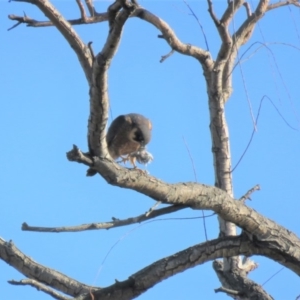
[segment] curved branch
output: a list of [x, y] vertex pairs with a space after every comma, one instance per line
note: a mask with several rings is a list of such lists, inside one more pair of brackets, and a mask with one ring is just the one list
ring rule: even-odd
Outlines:
[[[138, 17], [143, 20], [155, 26], [162, 33], [163, 37], [173, 50], [185, 55], [191, 56], [195, 58], [201, 62], [202, 66], [206, 69], [211, 69], [213, 62], [210, 53], [198, 47], [187, 44], [182, 43], [178, 38], [170, 26], [163, 20], [141, 7], [137, 7], [128, 17]], [[76, 25], [89, 24], [101, 22], [109, 20], [109, 13], [95, 13], [95, 15], [91, 17], [86, 17], [84, 21], [82, 18], [78, 19], [74, 19], [66, 21], [68, 23], [72, 25]], [[10, 15], [8, 17], [12, 20], [27, 24], [27, 26], [34, 27], [43, 27], [57, 25], [49, 16], [50, 21], [39, 21], [32, 19], [28, 17], [25, 18], [20, 16]], [[27, 2], [32, 1], [42, 1], [40, 0], [14, 0], [17, 1], [23, 1]], [[120, 13], [116, 13], [116, 17], [118, 18]]]
[[108, 155], [105, 137], [106, 136], [105, 129], [107, 123], [108, 117], [109, 100], [108, 93], [107, 73], [112, 59], [118, 48], [120, 41], [123, 27], [126, 21], [133, 11], [134, 7], [129, 8], [125, 8], [118, 14], [114, 21], [110, 21], [111, 27], [105, 44], [101, 52], [94, 59], [92, 75], [92, 82], [90, 86], [90, 114], [88, 124], [88, 139], [89, 151], [91, 155], [100, 156], [106, 156]]
[[19, 281], [11, 280], [10, 280], [7, 282], [13, 285], [23, 285], [21, 286], [29, 285], [36, 288], [38, 291], [42, 291], [47, 294], [51, 296], [55, 299], [60, 300], [69, 300], [74, 299], [65, 296], [46, 286], [35, 280], [31, 279], [24, 279]]
[[[218, 53], [216, 61], [218, 66], [218, 64], [222, 64], [223, 65], [230, 55], [232, 50], [233, 41], [229, 31], [229, 25], [237, 11], [242, 6], [244, 1], [242, 0], [238, 0], [230, 1], [227, 8], [224, 13], [221, 19], [217, 22], [216, 19], [213, 9], [212, 4], [210, 0], [208, 0], [210, 14], [216, 26], [219, 33], [219, 35], [222, 41], [222, 44]], [[216, 67], [219, 68], [219, 66]]]
[[85, 224], [77, 226], [52, 227], [42, 227], [30, 226], [26, 223], [22, 223], [22, 231], [49, 232], [55, 233], [64, 232], [76, 232], [80, 231], [91, 230], [108, 229], [118, 227], [144, 222], [159, 216], [170, 213], [187, 208], [187, 206], [172, 205], [172, 206], [167, 207], [151, 211], [151, 214], [146, 213], [138, 216], [122, 220], [114, 218], [113, 217], [113, 221], [107, 222], [97, 223]]
[[210, 53], [198, 47], [189, 44], [185, 44], [180, 41], [176, 35], [171, 27], [163, 20], [143, 8], [137, 8], [135, 15], [145, 21], [155, 26], [162, 34], [162, 36], [170, 46], [172, 49], [182, 54], [194, 57], [200, 62], [205, 70], [211, 69], [213, 62]]
[[274, 300], [274, 298], [272, 297], [263, 290], [262, 286], [244, 276], [240, 276], [240, 269], [234, 269], [230, 272], [226, 272], [224, 267], [224, 263], [221, 261], [213, 261], [213, 267], [216, 272], [219, 279], [223, 286], [219, 291], [223, 291], [230, 295], [234, 295], [236, 292], [237, 299], [235, 296], [234, 299], [255, 300], [259, 299], [260, 300]]
[[[276, 250], [261, 247], [254, 242], [248, 239], [246, 235], [230, 237], [220, 238], [190, 247], [171, 256], [161, 259], [132, 275], [126, 280], [122, 282], [116, 281], [116, 283], [108, 287], [101, 289], [84, 285], [56, 271], [52, 270], [37, 263], [17, 249], [11, 242], [6, 242], [0, 238], [0, 259], [11, 265], [23, 274], [44, 284], [50, 286], [67, 294], [79, 297], [75, 299], [94, 300], [118, 299], [120, 300], [131, 299], [143, 293], [150, 288], [162, 281], [168, 278], [186, 270], [217, 258], [228, 257], [235, 255], [241, 255], [250, 256], [255, 254], [270, 257], [282, 263], [284, 259], [279, 256]], [[265, 293], [262, 289], [260, 293]]]
[[74, 297], [90, 291], [100, 289], [95, 287], [89, 286], [79, 282], [57, 271], [49, 268], [37, 263], [28, 256], [21, 252], [11, 241], [7, 242], [0, 237], [0, 259], [1, 259], [27, 277], [36, 280], [41, 283]]
[[[263, 254], [264, 249], [257, 247], [249, 240], [244, 236], [236, 236], [234, 237], [226, 237], [217, 239], [193, 246], [182, 251], [178, 252], [171, 256], [161, 259], [132, 275], [126, 280], [122, 282], [117, 282], [110, 286], [89, 294], [78, 297], [77, 300], [107, 300], [111, 299], [128, 300], [138, 296], [160, 282], [168, 278], [186, 270], [217, 258], [226, 257], [242, 254], [249, 256], [253, 254]], [[259, 295], [264, 296], [258, 299], [271, 299], [267, 293], [263, 289], [263, 288], [249, 280], [259, 293]], [[250, 294], [247, 290], [244, 292]]]
[[229, 25], [236, 13], [239, 9], [244, 3], [244, 0], [234, 0], [229, 2], [227, 7], [223, 14], [222, 19], [221, 17], [220, 22], [224, 24], [224, 26], [228, 28]]
[[[272, 242], [267, 241], [263, 242], [255, 239], [249, 239], [247, 233], [239, 236], [220, 238], [190, 247], [171, 256], [162, 259], [152, 264], [132, 275], [126, 280], [122, 282], [118, 282], [108, 287], [101, 289], [87, 286], [72, 279], [58, 272], [45, 267], [35, 262], [19, 250], [10, 242], [6, 242], [0, 238], [0, 258], [15, 268], [23, 274], [27, 276], [72, 296], [76, 296], [82, 300], [96, 300], [117, 299], [121, 300], [130, 299], [139, 295], [163, 280], [175, 275], [188, 269], [212, 260], [219, 258], [236, 256], [237, 255], [244, 255], [248, 257], [254, 255], [262, 255], [270, 258], [288, 267], [291, 262], [299, 270], [295, 273], [300, 274], [300, 260], [298, 256], [298, 261], [291, 261], [291, 256], [287, 253], [278, 251], [278, 245], [276, 241]], [[270, 299], [260, 286], [247, 279], [256, 293], [264, 295], [263, 299]], [[214, 266], [220, 276], [222, 269], [219, 262], [215, 262]], [[251, 299], [250, 294], [254, 291], [250, 290], [247, 299]]]

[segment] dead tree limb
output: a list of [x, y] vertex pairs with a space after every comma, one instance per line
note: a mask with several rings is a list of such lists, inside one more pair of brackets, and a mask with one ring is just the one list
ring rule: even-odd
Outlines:
[[115, 218], [110, 222], [106, 222], [86, 224], [74, 226], [52, 227], [44, 227], [30, 226], [26, 223], [22, 223], [22, 231], [47, 232], [57, 233], [62, 232], [75, 232], [89, 230], [94, 230], [107, 229], [124, 226], [144, 222], [157, 217], [160, 216], [178, 211], [188, 207], [183, 206], [173, 205], [171, 206], [151, 211], [151, 214], [144, 214], [126, 219], [122, 220]]

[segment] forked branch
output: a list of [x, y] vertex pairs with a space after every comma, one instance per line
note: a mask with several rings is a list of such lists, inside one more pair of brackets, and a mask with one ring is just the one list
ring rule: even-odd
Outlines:
[[220, 238], [196, 245], [157, 261], [143, 269], [132, 275], [126, 280], [122, 282], [116, 281], [116, 283], [108, 287], [101, 289], [87, 286], [81, 283], [77, 282], [58, 272], [45, 267], [35, 262], [19, 250], [10, 242], [6, 242], [0, 238], [0, 258], [17, 269], [23, 274], [46, 285], [82, 300], [131, 299], [143, 293], [158, 283], [168, 278], [186, 270], [212, 260], [226, 256], [243, 254], [249, 256], [256, 254], [266, 255], [266, 248], [257, 246], [247, 238], [244, 234], [243, 236], [230, 237]]
[[52, 296], [52, 298], [59, 300], [69, 300], [74, 299], [65, 296], [59, 293], [45, 285], [33, 279], [23, 279], [19, 281], [14, 280], [10, 280], [7, 282], [13, 285], [25, 286], [27, 285], [31, 286], [35, 288], [39, 291], [41, 291], [51, 296]]
[[0, 238], [0, 258], [7, 263], [12, 266], [21, 273], [27, 277], [35, 280], [47, 286], [55, 289], [71, 296], [75, 297], [91, 290], [95, 290], [99, 288], [86, 285], [71, 278], [59, 272], [39, 264], [23, 253], [11, 242], [7, 242]]

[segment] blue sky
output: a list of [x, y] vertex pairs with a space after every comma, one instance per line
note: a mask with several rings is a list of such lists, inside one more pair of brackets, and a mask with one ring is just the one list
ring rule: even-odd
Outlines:
[[[122, 280], [153, 262], [205, 240], [202, 220], [164, 220], [108, 230], [77, 233], [46, 234], [20, 231], [22, 222], [38, 226], [59, 226], [108, 221], [113, 217], [126, 218], [144, 213], [154, 204], [152, 200], [135, 192], [110, 186], [99, 176], [89, 178], [85, 177], [86, 167], [67, 161], [65, 154], [74, 145], [87, 152], [87, 122], [89, 111], [88, 85], [75, 55], [55, 28], [28, 28], [22, 25], [11, 31], [6, 30], [14, 24], [7, 18], [7, 14], [26, 14], [35, 19], [44, 20], [44, 16], [33, 5], [0, 1], [1, 68], [0, 125], [2, 148], [0, 160], [1, 237], [14, 242], [18, 248], [38, 262], [61, 272], [87, 284], [105, 286], [112, 284], [115, 279]], [[248, 151], [233, 174], [235, 198], [239, 197], [256, 184], [261, 184], [261, 191], [255, 193], [248, 205], [299, 235], [299, 202], [300, 136], [299, 69], [300, 33], [299, 10], [285, 7], [267, 14], [256, 29], [250, 42], [241, 49], [241, 56], [254, 42], [267, 43], [268, 48], [262, 47], [257, 51], [258, 43], [245, 54], [242, 66], [242, 76], [239, 66], [235, 69], [233, 79], [234, 92], [226, 107], [231, 140], [232, 162], [233, 167], [245, 149], [253, 129], [244, 83], [256, 116], [262, 96], [267, 95], [278, 108], [283, 120], [267, 98], [263, 103], [256, 133]], [[170, 51], [169, 46], [156, 36], [160, 33], [154, 28], [138, 19], [130, 19], [126, 25], [121, 45], [112, 63], [109, 75], [109, 90], [113, 118], [123, 113], [136, 112], [149, 117], [153, 123], [153, 137], [148, 149], [154, 156], [154, 161], [147, 168], [152, 175], [171, 183], [195, 180], [189, 153], [191, 153], [199, 182], [213, 185], [214, 179], [212, 161], [206, 88], [199, 63], [193, 59], [175, 53], [163, 63], [159, 63], [160, 57]], [[213, 289], [221, 286], [211, 267], [211, 263], [206, 263], [157, 285], [139, 298], [143, 300], [158, 299], [226, 299], [225, 295], [215, 294]], [[142, 1], [142, 5], [168, 22], [183, 42], [205, 47], [204, 39], [198, 24], [182, 1]], [[0, 283], [3, 299], [50, 299], [50, 297], [29, 287], [15, 287], [6, 283], [10, 279], [23, 279], [22, 275], [0, 260]], [[295, 299], [300, 293], [298, 276], [285, 268], [263, 287], [276, 299]], [[216, 30], [208, 15], [206, 1], [190, 2], [204, 29], [210, 50], [215, 58], [220, 42]], [[107, 34], [107, 23], [75, 27], [85, 43], [93, 41], [94, 52], [100, 51]], [[249, 276], [261, 284], [281, 269], [280, 265], [262, 257], [253, 257], [260, 267]], [[75, 1], [53, 1], [67, 18], [77, 18], [79, 14]], [[209, 240], [218, 236], [218, 227], [216, 216], [206, 220]], [[185, 210], [159, 219], [202, 216], [200, 211]], [[104, 11], [110, 2], [99, 0], [96, 4], [97, 11]], [[216, 13], [223, 12], [225, 1], [215, 1]], [[238, 14], [232, 32], [239, 25], [246, 12], [242, 11]], [[284, 120], [296, 130], [291, 129]]]

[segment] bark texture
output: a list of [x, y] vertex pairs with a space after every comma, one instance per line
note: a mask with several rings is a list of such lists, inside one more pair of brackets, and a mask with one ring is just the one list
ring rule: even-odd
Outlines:
[[[211, 210], [219, 216], [220, 230], [219, 238], [196, 245], [155, 262], [134, 274], [130, 275], [127, 280], [103, 288], [88, 286], [54, 270], [37, 263], [16, 248], [12, 242], [7, 242], [0, 238], [0, 258], [28, 278], [20, 282], [10, 281], [11, 284], [31, 285], [47, 293], [57, 299], [69, 299], [58, 291], [80, 300], [129, 299], [135, 298], [163, 280], [208, 261], [223, 258], [223, 261], [213, 261], [213, 267], [222, 285], [216, 292], [225, 292], [230, 296], [237, 299], [273, 299], [259, 285], [247, 278], [247, 274], [258, 265], [248, 259], [241, 261], [239, 255], [247, 257], [254, 255], [262, 255], [280, 263], [300, 276], [300, 240], [296, 235], [247, 206], [241, 201], [234, 198], [232, 178], [229, 130], [227, 124], [225, 112], [225, 105], [232, 93], [232, 72], [241, 46], [248, 42], [257, 23], [267, 12], [287, 5], [293, 5], [300, 7], [299, 1], [293, 0], [271, 4], [269, 0], [260, 0], [252, 12], [250, 4], [242, 0], [228, 1], [227, 6], [220, 18], [216, 15], [212, 0], [207, 0], [208, 10], [222, 41], [215, 60], [207, 50], [180, 41], [173, 29], [163, 20], [139, 5], [136, 1], [117, 0], [109, 6], [106, 12], [97, 13], [91, 0], [85, 1], [89, 16], [80, 0], [76, 0], [80, 13], [80, 18], [67, 21], [48, 0], [16, 0], [33, 4], [41, 10], [49, 20], [38, 21], [26, 16], [9, 15], [10, 19], [17, 22], [11, 29], [23, 23], [31, 27], [55, 26], [67, 41], [76, 54], [89, 84], [90, 112], [88, 123], [88, 153], [83, 153], [75, 146], [67, 154], [67, 159], [89, 166], [88, 175], [99, 174], [111, 185], [133, 190], [153, 199], [171, 206], [130, 219], [68, 227], [48, 228], [23, 224], [22, 230], [46, 232], [79, 231], [83, 230], [111, 228], [143, 221], [164, 214], [187, 208], [198, 210]], [[121, 41], [123, 29], [129, 17], [136, 17], [160, 30], [160, 37], [170, 46], [171, 54], [175, 51], [181, 54], [193, 57], [202, 67], [207, 89], [207, 95], [210, 118], [210, 128], [215, 176], [215, 187], [192, 182], [170, 184], [135, 169], [126, 169], [114, 162], [109, 156], [105, 138], [109, 107], [108, 84], [108, 70]], [[94, 54], [91, 45], [83, 43], [72, 25], [88, 24], [108, 21], [108, 35], [101, 52]], [[232, 35], [229, 30], [235, 16], [240, 9], [245, 9], [245, 19]], [[240, 236], [236, 236], [236, 225], [244, 231]]]

